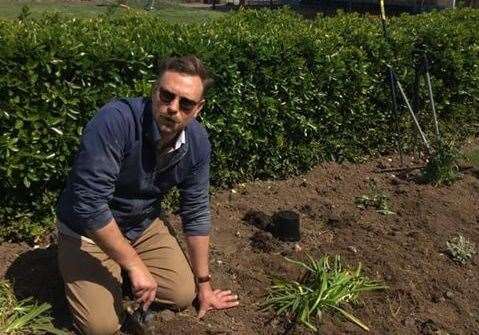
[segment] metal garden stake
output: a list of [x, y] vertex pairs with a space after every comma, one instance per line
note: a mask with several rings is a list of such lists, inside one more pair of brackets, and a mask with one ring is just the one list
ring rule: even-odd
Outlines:
[[[399, 126], [398, 128], [399, 118], [397, 108], [397, 102], [396, 85], [413, 119], [414, 123], [429, 154], [431, 154], [432, 150], [424, 132], [420, 125], [417, 117], [401, 84], [396, 75], [392, 66], [388, 64], [389, 83], [392, 102], [392, 108], [396, 123], [396, 131], [398, 132]], [[424, 52], [423, 58], [426, 80], [428, 86], [428, 90], [433, 116], [437, 138], [440, 139], [438, 124], [434, 101], [433, 97], [431, 81], [429, 73], [427, 57]], [[384, 0], [380, 0], [381, 18], [383, 33], [386, 43], [389, 43], [386, 20]], [[402, 145], [398, 145], [399, 152], [401, 157], [401, 165], [403, 165], [402, 152]]]

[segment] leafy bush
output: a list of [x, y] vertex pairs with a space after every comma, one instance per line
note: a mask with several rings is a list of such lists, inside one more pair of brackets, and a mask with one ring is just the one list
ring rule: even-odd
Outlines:
[[[411, 68], [417, 46], [424, 46], [430, 56], [433, 85], [441, 127], [445, 131], [453, 130], [459, 137], [477, 132], [479, 83], [478, 11], [465, 9], [394, 18], [390, 20], [391, 46], [384, 43], [378, 19], [351, 14], [307, 21], [288, 10], [241, 11], [224, 19], [197, 25], [173, 25], [153, 15], [143, 16], [137, 14], [81, 20], [52, 14], [42, 18], [0, 22], [0, 182], [5, 195], [0, 204], [0, 238], [12, 238], [19, 220], [31, 227], [49, 222], [54, 197], [61, 189], [75, 153], [83, 126], [99, 107], [114, 97], [148, 95], [160, 59], [169, 55], [198, 54], [212, 71], [217, 84], [208, 95], [202, 121], [209, 131], [214, 151], [212, 165], [212, 185], [223, 186], [256, 178], [280, 178], [303, 171], [324, 160], [357, 160], [366, 155], [393, 151], [396, 137], [403, 137], [405, 150], [417, 143], [407, 112], [401, 114], [399, 135], [393, 131], [385, 72], [386, 63], [392, 64], [409, 92], [413, 89], [414, 74]], [[425, 125], [427, 113], [419, 113]], [[419, 108], [426, 109], [426, 102], [419, 102]]]
[[264, 304], [266, 309], [271, 308], [278, 314], [284, 314], [292, 318], [296, 318], [303, 324], [315, 331], [317, 330], [311, 318], [321, 317], [321, 313], [329, 311], [338, 312], [368, 332], [368, 327], [357, 318], [343, 309], [340, 305], [351, 302], [356, 303], [361, 292], [382, 289], [386, 287], [361, 275], [361, 266], [352, 271], [343, 268], [339, 255], [330, 261], [329, 257], [325, 256], [318, 261], [310, 257], [308, 264], [303, 262], [289, 260], [306, 270], [306, 273], [301, 281], [279, 280], [270, 288], [268, 296]]

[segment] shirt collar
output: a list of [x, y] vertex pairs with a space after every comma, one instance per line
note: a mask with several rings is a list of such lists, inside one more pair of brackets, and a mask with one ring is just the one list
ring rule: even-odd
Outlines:
[[171, 152], [178, 150], [182, 145], [186, 143], [186, 141], [185, 130], [183, 129], [177, 138], [177, 139], [174, 146], [168, 151], [168, 153]]

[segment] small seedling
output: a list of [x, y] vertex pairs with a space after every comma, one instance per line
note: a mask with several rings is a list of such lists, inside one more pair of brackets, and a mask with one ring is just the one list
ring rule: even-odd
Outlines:
[[376, 209], [376, 211], [382, 214], [387, 215], [396, 214], [390, 210], [389, 201], [389, 195], [380, 189], [372, 179], [369, 184], [369, 189], [368, 193], [355, 198], [355, 202], [358, 208], [366, 209], [371, 207]]
[[447, 246], [447, 251], [450, 257], [454, 260], [462, 264], [466, 264], [471, 259], [473, 255], [477, 253], [474, 243], [470, 241], [460, 234], [458, 236], [451, 239], [451, 241], [446, 242]]
[[59, 335], [65, 335], [68, 333], [55, 328], [52, 323], [52, 318], [47, 314], [52, 305], [45, 303], [39, 305], [29, 298], [19, 301], [16, 298], [9, 283], [4, 280], [0, 280], [0, 334], [43, 334], [47, 333]]
[[298, 320], [313, 331], [317, 331], [312, 319], [320, 318], [323, 312], [338, 312], [365, 330], [370, 330], [363, 322], [343, 309], [341, 305], [345, 303], [357, 303], [360, 292], [382, 289], [387, 287], [361, 275], [361, 266], [354, 270], [343, 269], [340, 257], [336, 256], [331, 262], [329, 256], [323, 256], [318, 262], [308, 255], [309, 263], [286, 259], [307, 271], [300, 281], [295, 281], [283, 279], [277, 279], [275, 284], [269, 289], [269, 293], [263, 305], [265, 310], [270, 309], [275, 311], [277, 315], [284, 315], [290, 319]]
[[453, 142], [440, 141], [437, 142], [434, 154], [430, 157], [427, 164], [422, 171], [422, 175], [425, 181], [434, 185], [435, 186], [450, 185], [460, 177], [459, 168], [457, 163], [460, 157], [459, 151], [455, 147]]

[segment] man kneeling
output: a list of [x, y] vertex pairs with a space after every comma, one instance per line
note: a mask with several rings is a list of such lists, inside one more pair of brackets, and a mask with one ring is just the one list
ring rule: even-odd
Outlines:
[[[113, 334], [119, 331], [125, 315], [122, 309], [122, 269], [128, 275], [135, 298], [146, 311], [154, 300], [177, 309], [186, 308], [197, 295], [199, 304], [198, 317], [203, 317], [208, 310], [230, 308], [238, 305], [238, 297], [229, 291], [213, 290], [210, 284], [208, 254], [210, 223], [209, 200], [209, 168], [211, 147], [206, 130], [196, 119], [205, 103], [204, 93], [210, 83], [207, 72], [199, 59], [193, 56], [166, 59], [161, 66], [158, 78], [152, 89], [152, 98], [132, 98], [116, 100], [105, 105], [86, 126], [81, 139], [80, 147], [64, 190], [60, 196], [57, 209], [59, 237], [58, 255], [60, 271], [64, 279], [66, 296], [73, 316], [75, 329], [81, 334]], [[177, 186], [180, 193], [180, 212], [192, 269], [177, 242], [160, 219], [162, 198], [173, 186]]]

